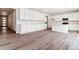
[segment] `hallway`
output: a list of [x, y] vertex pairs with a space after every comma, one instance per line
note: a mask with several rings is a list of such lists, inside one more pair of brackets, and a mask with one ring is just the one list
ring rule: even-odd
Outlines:
[[15, 30], [16, 32], [15, 28], [16, 30], [15, 26], [16, 28], [15, 24], [16, 26], [15, 21], [16, 23], [15, 19], [16, 21], [15, 16], [15, 11], [16, 13], [15, 9], [9, 8], [0, 8], [0, 38], [2, 36], [6, 36], [10, 34], [16, 33]]

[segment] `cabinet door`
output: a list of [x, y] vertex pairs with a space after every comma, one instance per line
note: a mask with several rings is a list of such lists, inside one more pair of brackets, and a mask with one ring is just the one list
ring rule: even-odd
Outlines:
[[25, 20], [30, 20], [31, 18], [30, 17], [31, 15], [31, 11], [29, 9], [25, 9]]
[[37, 14], [35, 10], [33, 13], [33, 20], [37, 20]]
[[34, 11], [29, 9], [29, 16], [30, 20], [34, 20]]
[[20, 19], [23, 20], [29, 20], [30, 18], [30, 10], [26, 8], [21, 8], [20, 11]]
[[19, 12], [20, 14], [20, 19], [23, 20], [25, 19], [25, 8], [20, 8]]

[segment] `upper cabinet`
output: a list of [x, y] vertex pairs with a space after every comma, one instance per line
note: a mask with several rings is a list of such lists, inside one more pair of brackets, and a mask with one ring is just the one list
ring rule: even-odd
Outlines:
[[21, 8], [19, 9], [20, 19], [23, 20], [45, 20], [46, 18], [46, 14], [36, 11], [31, 9], [25, 8]]
[[30, 14], [30, 13], [28, 9], [24, 8], [20, 8], [19, 11], [21, 21], [22, 20], [26, 20], [27, 19], [28, 21]]

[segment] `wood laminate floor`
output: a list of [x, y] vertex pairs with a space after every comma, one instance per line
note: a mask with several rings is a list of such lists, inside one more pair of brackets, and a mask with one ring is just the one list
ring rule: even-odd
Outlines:
[[50, 30], [45, 30], [34, 32], [21, 35], [16, 35], [15, 32], [14, 32], [11, 30], [7, 31], [9, 32], [4, 32], [4, 35], [1, 30], [0, 32], [0, 50], [68, 50], [75, 49], [79, 49], [79, 32], [70, 32], [67, 34], [56, 32], [54, 32]]

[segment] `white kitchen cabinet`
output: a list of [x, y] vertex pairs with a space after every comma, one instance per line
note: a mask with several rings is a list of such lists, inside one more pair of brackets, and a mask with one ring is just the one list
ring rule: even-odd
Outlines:
[[52, 28], [52, 32], [53, 31], [64, 33], [68, 33], [68, 25], [66, 24], [53, 24]]
[[46, 24], [36, 24], [30, 25], [22, 24], [21, 26], [21, 30], [20, 34], [28, 33], [36, 31], [45, 30], [47, 26]]
[[26, 16], [25, 9], [26, 8], [21, 8], [20, 10], [19, 8], [19, 13], [20, 17], [18, 18], [22, 19], [25, 19], [25, 14]]
[[19, 12], [20, 14], [20, 19], [23, 20], [45, 20], [45, 14], [35, 11], [31, 9], [25, 8], [20, 8]]

